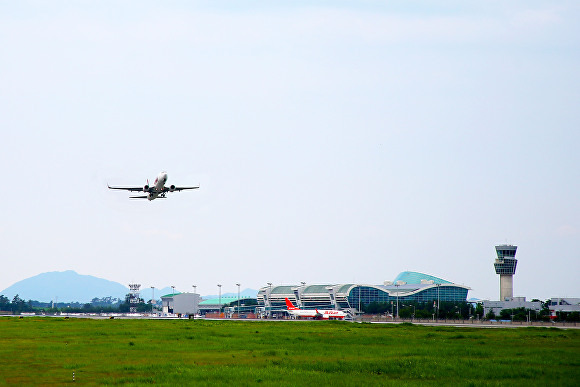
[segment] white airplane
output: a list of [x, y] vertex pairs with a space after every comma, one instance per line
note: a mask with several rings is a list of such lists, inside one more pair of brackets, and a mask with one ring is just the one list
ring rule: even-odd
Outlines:
[[168, 177], [167, 172], [163, 171], [156, 178], [152, 186], [149, 185], [149, 180], [147, 180], [147, 185], [140, 187], [113, 187], [108, 185], [108, 189], [121, 190], [125, 190], [133, 192], [144, 192], [148, 195], [136, 196], [130, 196], [130, 198], [137, 199], [147, 199], [151, 201], [157, 198], [165, 198], [167, 192], [181, 191], [183, 190], [198, 189], [200, 185], [196, 186], [186, 187], [177, 187], [174, 185], [170, 185], [169, 187], [165, 187]]
[[306, 310], [295, 307], [289, 299], [285, 298], [288, 313], [296, 318], [311, 318], [327, 320], [330, 319], [343, 319], [347, 317], [347, 313], [337, 310], [317, 310], [319, 309], [311, 310]]

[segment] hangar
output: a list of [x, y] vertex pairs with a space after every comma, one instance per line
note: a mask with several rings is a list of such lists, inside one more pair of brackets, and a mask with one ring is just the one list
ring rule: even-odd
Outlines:
[[175, 293], [171, 294], [165, 295], [161, 297], [162, 303], [162, 309], [163, 313], [168, 314], [194, 314], [199, 313], [199, 305], [201, 300], [199, 294], [189, 293]]
[[353, 313], [358, 313], [362, 310], [362, 306], [375, 302], [379, 303], [402, 302], [451, 301], [458, 302], [467, 300], [467, 294], [470, 288], [430, 275], [417, 272], [406, 271], [399, 274], [394, 281], [386, 281], [381, 285], [357, 284], [344, 284], [308, 285], [304, 283], [297, 285], [274, 286], [270, 283], [259, 290], [257, 297], [259, 307], [264, 313], [269, 314], [286, 311], [285, 298], [289, 299], [295, 305], [303, 309], [332, 309], [347, 310]]

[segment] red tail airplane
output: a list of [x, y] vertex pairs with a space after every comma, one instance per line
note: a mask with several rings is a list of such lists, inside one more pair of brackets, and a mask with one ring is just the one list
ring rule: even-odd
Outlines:
[[325, 320], [332, 319], [344, 319], [347, 315], [345, 312], [337, 310], [317, 310], [319, 309], [311, 310], [306, 310], [295, 307], [289, 299], [285, 298], [288, 313], [293, 316], [297, 318], [316, 318]]

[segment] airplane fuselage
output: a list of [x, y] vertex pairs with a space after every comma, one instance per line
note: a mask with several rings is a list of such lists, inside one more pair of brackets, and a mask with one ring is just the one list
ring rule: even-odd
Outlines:
[[167, 181], [168, 176], [166, 172], [161, 172], [156, 178], [154, 183], [157, 191], [163, 191], [163, 188], [165, 184]]
[[144, 186], [144, 192], [148, 192], [147, 199], [150, 201], [155, 199], [164, 192], [164, 186], [167, 181], [168, 177], [167, 172], [162, 172], [156, 177], [153, 187]]
[[324, 320], [331, 319], [344, 319], [347, 315], [346, 313], [341, 311], [335, 310], [292, 310], [288, 309], [287, 312], [291, 315], [298, 318], [319, 318]]
[[326, 310], [318, 309], [312, 310], [300, 309], [294, 306], [290, 300], [287, 297], [285, 300], [287, 307], [287, 312], [292, 316], [296, 318], [313, 318], [326, 320], [329, 319], [343, 319], [347, 317], [347, 313], [337, 310]]

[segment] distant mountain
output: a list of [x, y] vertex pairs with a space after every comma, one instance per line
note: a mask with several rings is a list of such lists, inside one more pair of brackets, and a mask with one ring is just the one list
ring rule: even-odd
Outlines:
[[[114, 297], [123, 300], [129, 291], [128, 287], [116, 282], [88, 275], [81, 275], [71, 270], [60, 272], [47, 272], [22, 280], [3, 290], [0, 293], [11, 300], [17, 293], [22, 300], [33, 300], [43, 302], [57, 301], [62, 302], [76, 302], [85, 303], [90, 302], [93, 298]], [[140, 287], [140, 297], [146, 302], [154, 297], [159, 301], [162, 296], [180, 292], [176, 287], [175, 291], [170, 287], [160, 288]], [[246, 289], [239, 294], [244, 297], [256, 298], [258, 290]], [[223, 293], [222, 297], [237, 297], [237, 293]], [[205, 299], [218, 298], [218, 295], [201, 296]], [[187, 289], [189, 293], [194, 289]]]
[[11, 300], [17, 293], [22, 300], [34, 300], [44, 302], [56, 301], [61, 302], [79, 302], [84, 303], [89, 302], [96, 297], [100, 298], [109, 296], [124, 299], [129, 290], [128, 288], [119, 283], [88, 275], [81, 275], [71, 270], [60, 272], [50, 272], [44, 273], [22, 280], [3, 290], [0, 293]]

